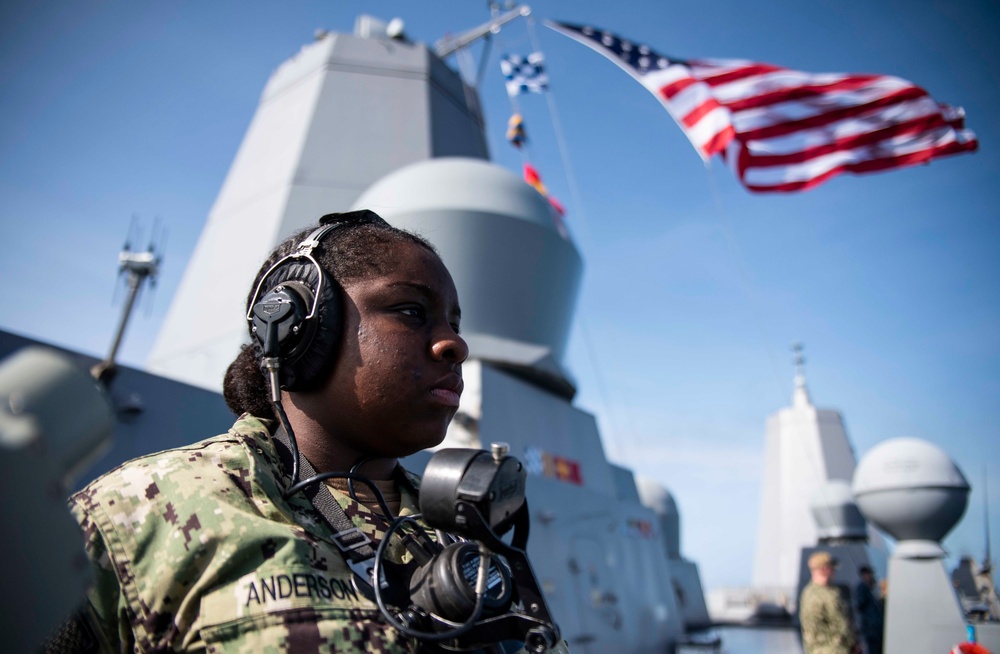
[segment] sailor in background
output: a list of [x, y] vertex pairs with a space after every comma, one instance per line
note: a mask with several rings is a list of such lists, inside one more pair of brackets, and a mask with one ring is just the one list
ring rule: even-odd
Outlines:
[[859, 569], [860, 580], [854, 590], [854, 600], [859, 620], [859, 632], [865, 642], [866, 654], [882, 654], [883, 648], [884, 614], [883, 600], [876, 588], [876, 579], [873, 569], [866, 565]]
[[[224, 396], [239, 418], [229, 432], [187, 447], [136, 458], [98, 479], [69, 500], [84, 533], [88, 553], [97, 578], [84, 617], [75, 621], [77, 635], [90, 638], [91, 651], [264, 651], [413, 652], [421, 647], [382, 621], [377, 606], [358, 590], [346, 558], [345, 534], [378, 544], [391, 517], [417, 513], [417, 479], [402, 469], [396, 459], [442, 442], [463, 390], [461, 366], [469, 351], [459, 333], [460, 310], [456, 289], [448, 270], [428, 242], [388, 225], [371, 211], [326, 215], [323, 226], [297, 233], [280, 244], [261, 268], [250, 289], [246, 316], [258, 319], [258, 329], [227, 371]], [[306, 463], [317, 472], [351, 472], [373, 481], [349, 491], [345, 479], [314, 482], [312, 493], [329, 492], [353, 528], [335, 531], [323, 518], [306, 491], [291, 493], [293, 461], [287, 433], [290, 426]], [[280, 400], [273, 403], [272, 386], [267, 357], [280, 358]], [[399, 542], [389, 542], [388, 561], [409, 557]], [[299, 314], [278, 325], [275, 317], [288, 309]]]
[[822, 551], [812, 554], [807, 563], [811, 574], [811, 582], [803, 589], [799, 602], [799, 617], [805, 654], [861, 654], [861, 648], [856, 639], [849, 606], [837, 586], [831, 583], [837, 561], [827, 552]]

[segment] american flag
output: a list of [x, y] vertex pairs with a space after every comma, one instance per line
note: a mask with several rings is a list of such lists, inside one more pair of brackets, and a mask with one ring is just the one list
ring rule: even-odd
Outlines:
[[715, 154], [722, 155], [741, 183], [751, 191], [796, 191], [811, 188], [842, 172], [866, 173], [924, 163], [941, 156], [974, 151], [979, 147], [974, 133], [964, 128], [964, 111], [935, 102], [922, 88], [897, 77], [869, 74], [812, 74], [745, 60], [682, 60], [662, 55], [645, 46], [593, 27], [547, 22], [548, 26], [596, 50], [617, 63], [656, 96], [679, 125], [705, 161]]
[[544, 58], [541, 52], [534, 52], [526, 56], [506, 54], [502, 57], [500, 63], [505, 79], [506, 88], [509, 96], [514, 97], [522, 93], [532, 92], [541, 93], [548, 89], [548, 78], [544, 68]]

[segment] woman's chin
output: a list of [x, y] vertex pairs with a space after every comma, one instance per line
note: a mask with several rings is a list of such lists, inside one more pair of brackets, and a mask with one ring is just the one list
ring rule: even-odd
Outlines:
[[405, 457], [440, 445], [445, 439], [447, 432], [445, 428], [441, 430], [423, 435], [415, 435], [413, 439], [408, 440], [405, 444], [401, 444], [400, 453], [395, 455], [398, 457]]

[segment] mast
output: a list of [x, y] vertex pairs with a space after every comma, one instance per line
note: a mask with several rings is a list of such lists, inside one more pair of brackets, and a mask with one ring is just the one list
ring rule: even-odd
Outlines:
[[91, 369], [91, 374], [105, 385], [110, 384], [116, 372], [116, 357], [124, 336], [125, 331], [137, 298], [144, 284], [148, 281], [154, 285], [162, 258], [156, 254], [154, 240], [156, 230], [154, 225], [153, 235], [147, 250], [140, 252], [132, 252], [129, 240], [125, 242], [123, 249], [119, 254], [119, 275], [126, 274], [127, 296], [117, 328], [108, 355]]
[[985, 543], [985, 550], [982, 571], [985, 575], [992, 573], [991, 550], [991, 545], [989, 519], [989, 504], [988, 481], [988, 468], [984, 463], [983, 487], [984, 485], [984, 521]]
[[501, 26], [519, 17], [528, 17], [531, 12], [530, 6], [524, 5], [515, 8], [503, 14], [496, 15], [489, 21], [454, 37], [444, 37], [435, 43], [435, 54], [442, 59], [469, 45], [480, 38], [499, 32]]

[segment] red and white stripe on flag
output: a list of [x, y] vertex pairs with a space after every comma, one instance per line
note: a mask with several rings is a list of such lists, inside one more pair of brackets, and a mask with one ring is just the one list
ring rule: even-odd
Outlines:
[[838, 174], [872, 172], [924, 163], [941, 156], [975, 151], [978, 146], [975, 134], [965, 128], [963, 110], [936, 103], [922, 88], [897, 77], [868, 74], [811, 74], [762, 63], [739, 60], [678, 60], [599, 28], [547, 22], [549, 26], [603, 54], [624, 69], [658, 98], [705, 160], [717, 153], [723, 156], [741, 183], [752, 192], [785, 192], [809, 189]]
[[866, 173], [924, 163], [940, 156], [976, 151], [978, 143], [974, 134], [965, 128], [963, 110], [936, 103], [922, 88], [898, 77], [864, 74], [811, 74], [753, 62], [720, 60], [688, 61], [693, 77], [711, 89], [712, 96], [729, 111], [735, 134], [723, 155], [736, 176], [749, 189], [755, 191], [795, 191], [811, 188], [840, 173]]
[[717, 100], [708, 86], [692, 77], [688, 66], [680, 63], [673, 63], [665, 68], [653, 70], [639, 77], [639, 81], [657, 97], [688, 137], [703, 159], [707, 161], [711, 156], [724, 151], [735, 135], [729, 110]]

